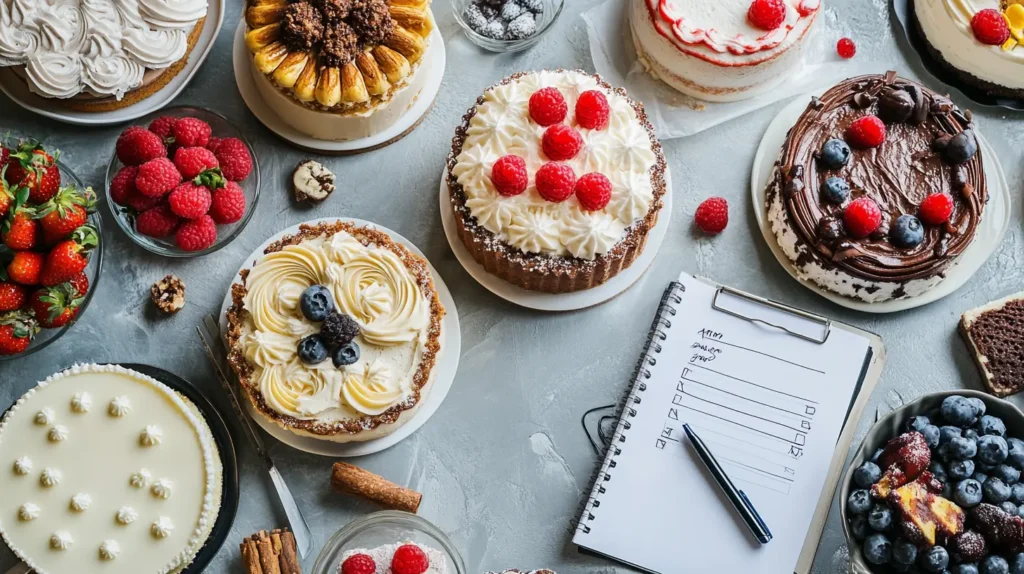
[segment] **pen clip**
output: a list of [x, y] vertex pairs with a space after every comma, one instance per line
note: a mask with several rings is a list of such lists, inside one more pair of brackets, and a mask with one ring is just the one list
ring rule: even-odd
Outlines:
[[773, 536], [767, 525], [764, 521], [748, 497], [743, 490], [738, 490], [739, 495], [742, 499], [745, 506], [757, 522], [767, 535], [769, 541]]

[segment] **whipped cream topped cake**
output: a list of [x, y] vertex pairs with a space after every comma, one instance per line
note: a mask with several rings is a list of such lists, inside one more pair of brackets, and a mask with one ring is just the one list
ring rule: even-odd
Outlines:
[[912, 0], [916, 28], [924, 38], [927, 49], [936, 60], [964, 83], [995, 97], [1024, 98], [1024, 0]]
[[970, 118], [945, 97], [891, 72], [848, 79], [813, 99], [788, 134], [767, 189], [767, 215], [779, 245], [793, 263], [800, 277], [838, 294], [871, 303], [917, 296], [938, 285], [975, 239], [988, 198], [983, 159]]
[[246, 29], [245, 42], [252, 54], [252, 75], [265, 102], [286, 122], [296, 129], [316, 139], [343, 141], [371, 136], [389, 128], [408, 110], [424, 87], [429, 71], [422, 69], [434, 25], [429, 0], [247, 0], [245, 13]]
[[576, 291], [600, 285], [630, 266], [644, 248], [661, 209], [666, 188], [666, 165], [661, 146], [641, 104], [630, 99], [623, 89], [614, 89], [598, 77], [578, 71], [519, 72], [485, 91], [458, 127], [447, 162], [447, 182], [459, 236], [474, 258], [490, 272], [524, 289], [556, 293]]
[[299, 233], [274, 242], [232, 288], [233, 305], [228, 312], [229, 359], [249, 399], [259, 412], [283, 428], [300, 435], [340, 442], [364, 441], [388, 435], [408, 421], [419, 408], [430, 390], [435, 364], [441, 350], [443, 307], [436, 292], [427, 262], [377, 229], [341, 222], [302, 227]]
[[114, 365], [79, 365], [46, 379], [19, 399], [0, 421], [0, 534], [5, 542], [36, 574], [77, 574], [85, 571], [118, 574], [175, 573], [187, 568], [206, 541], [216, 521], [222, 499], [223, 467], [209, 427], [198, 409], [184, 397], [151, 377]]
[[800, 65], [803, 44], [821, 9], [822, 0], [783, 0], [779, 2], [759, 0], [629, 0], [630, 4], [630, 24], [633, 41], [641, 64], [654, 76], [680, 92], [706, 101], [727, 102], [755, 97], [779, 84]]
[[0, 67], [11, 67], [33, 92], [43, 97], [60, 100], [66, 107], [87, 112], [111, 111], [140, 101], [163, 87], [182, 69], [202, 30], [208, 6], [206, 0], [0, 0]]

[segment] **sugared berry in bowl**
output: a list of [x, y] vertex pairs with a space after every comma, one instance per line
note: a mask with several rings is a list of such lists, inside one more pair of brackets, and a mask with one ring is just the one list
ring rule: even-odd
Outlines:
[[706, 200], [699, 205], [695, 213], [695, 223], [700, 230], [707, 234], [714, 235], [718, 234], [725, 230], [729, 222], [728, 207], [728, 203], [724, 198], [718, 197], [713, 197]]
[[459, 16], [459, 20], [470, 33], [470, 38], [476, 43], [487, 49], [497, 51], [514, 50], [522, 46], [532, 45], [526, 41], [537, 36], [545, 22], [549, 25], [554, 16], [545, 17], [545, 11], [550, 4], [542, 0], [467, 0]]

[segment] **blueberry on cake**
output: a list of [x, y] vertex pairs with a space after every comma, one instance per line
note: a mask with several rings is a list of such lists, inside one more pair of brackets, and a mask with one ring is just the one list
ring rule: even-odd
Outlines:
[[960, 332], [970, 350], [985, 384], [994, 395], [1007, 396], [1024, 390], [1024, 293], [1019, 293], [963, 313], [960, 324]]
[[419, 408], [429, 392], [441, 346], [444, 309], [438, 297], [427, 262], [378, 229], [340, 222], [301, 226], [299, 233], [275, 241], [232, 288], [233, 305], [228, 312], [229, 360], [255, 410], [284, 429], [299, 435], [338, 442], [360, 442], [388, 435], [407, 422]]
[[918, 296], [939, 284], [975, 239], [988, 197], [983, 161], [969, 113], [962, 112], [948, 99], [891, 72], [848, 79], [813, 99], [788, 134], [767, 189], [767, 215], [774, 235], [801, 278], [839, 295], [871, 303]]
[[515, 74], [486, 90], [458, 127], [447, 162], [447, 183], [458, 234], [471, 255], [489, 272], [523, 289], [552, 293], [565, 293], [597, 287], [630, 266], [643, 251], [649, 234], [657, 221], [666, 189], [666, 165], [661, 146], [641, 104], [630, 99], [624, 90], [613, 88], [598, 77], [579, 71], [558, 70]]

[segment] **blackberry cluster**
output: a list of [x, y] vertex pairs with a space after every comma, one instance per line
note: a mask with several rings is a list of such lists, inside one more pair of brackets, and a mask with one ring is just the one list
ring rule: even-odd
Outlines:
[[357, 322], [349, 316], [338, 313], [332, 313], [323, 322], [321, 326], [320, 336], [328, 347], [333, 348], [339, 348], [348, 345], [359, 333], [359, 326]]
[[521, 40], [533, 36], [537, 30], [537, 23], [543, 14], [544, 8], [543, 0], [475, 0], [464, 10], [463, 17], [468, 26], [478, 34], [496, 40]]

